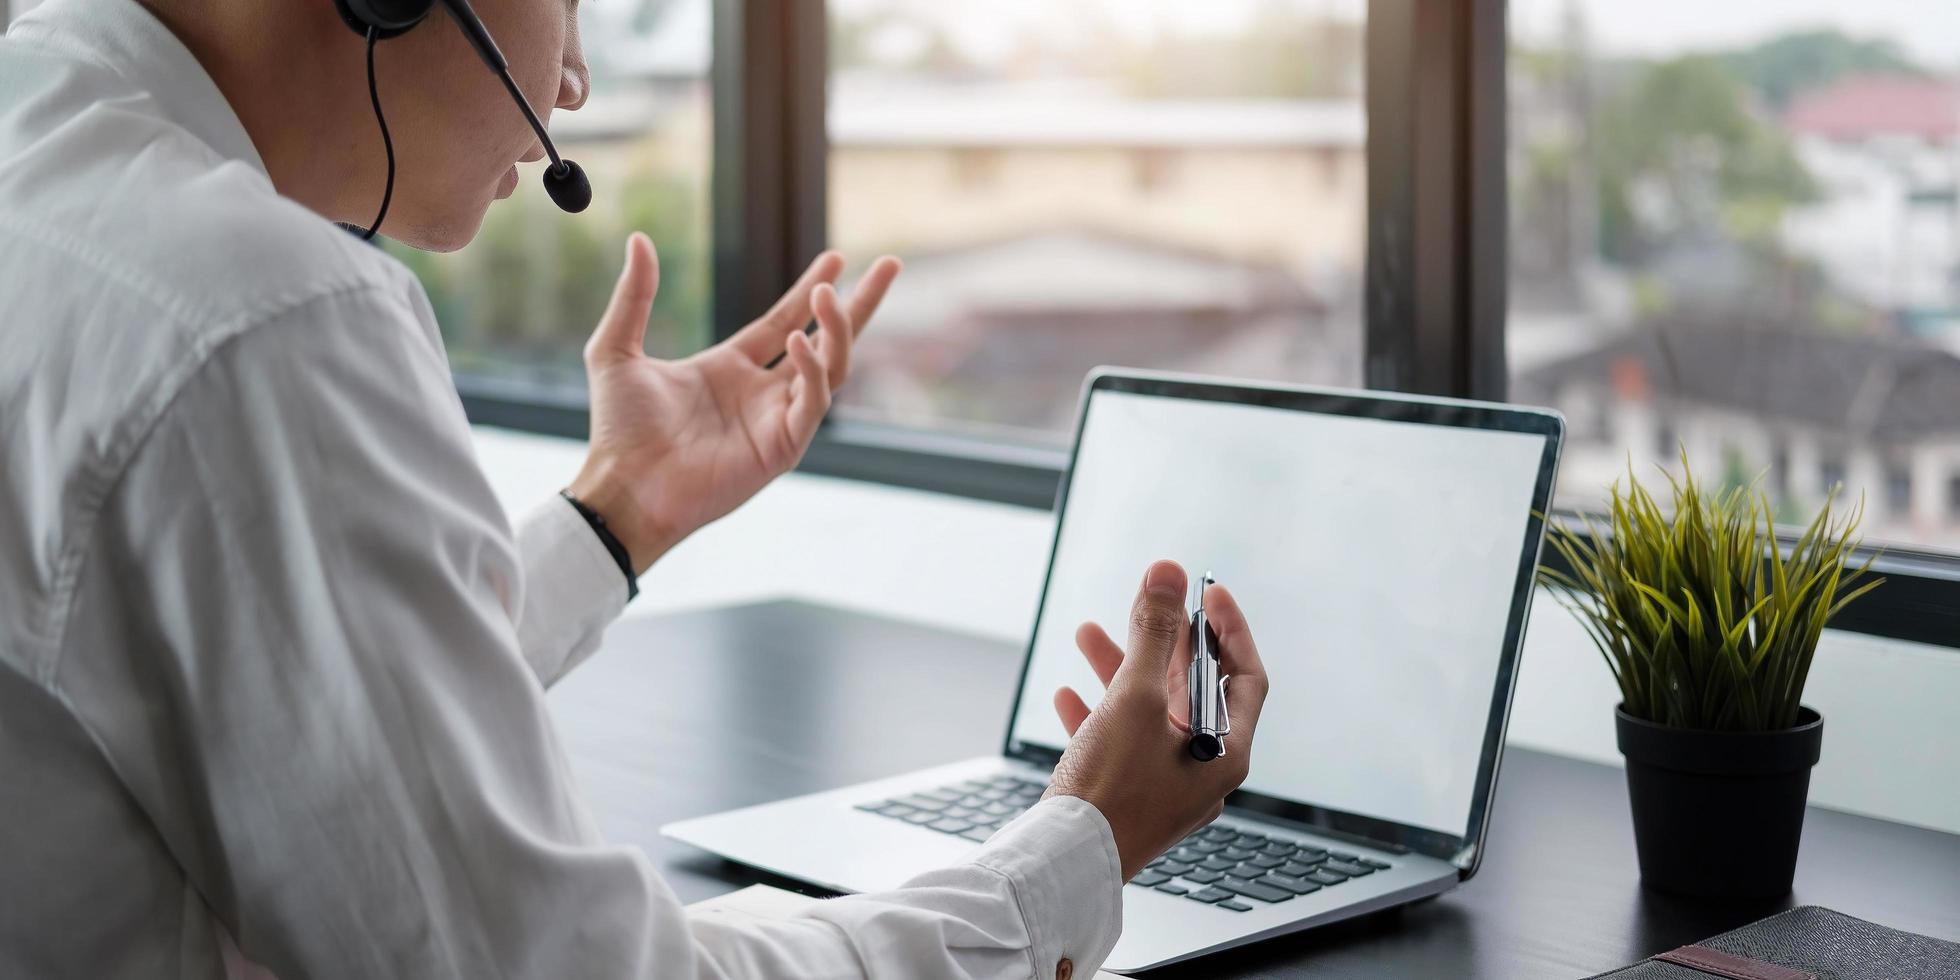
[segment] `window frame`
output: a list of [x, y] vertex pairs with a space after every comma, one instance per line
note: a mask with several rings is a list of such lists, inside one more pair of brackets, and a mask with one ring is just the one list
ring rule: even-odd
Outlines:
[[[1508, 261], [1507, 94], [1508, 25], [1506, 0], [1368, 0], [1365, 30], [1368, 211], [1363, 325], [1365, 382], [1370, 388], [1505, 401]], [[825, 131], [829, 6], [821, 0], [713, 0], [713, 337], [721, 342], [774, 302], [826, 243], [828, 146]], [[1066, 450], [835, 416], [826, 420], [797, 469], [806, 473], [851, 478], [1045, 510], [1052, 509], [1068, 458]], [[1960, 555], [1895, 549], [1863, 551], [1889, 583], [1839, 615], [1832, 629], [1960, 649]], [[583, 393], [558, 393], [482, 378], [457, 379], [471, 422], [576, 438], [586, 438], [589, 423]]]

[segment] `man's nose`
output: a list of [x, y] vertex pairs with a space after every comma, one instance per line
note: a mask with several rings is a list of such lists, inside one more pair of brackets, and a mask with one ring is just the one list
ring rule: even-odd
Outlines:
[[588, 95], [590, 86], [589, 71], [583, 63], [575, 65], [568, 65], [563, 72], [557, 100], [555, 104], [557, 108], [567, 111], [575, 111], [584, 105]]

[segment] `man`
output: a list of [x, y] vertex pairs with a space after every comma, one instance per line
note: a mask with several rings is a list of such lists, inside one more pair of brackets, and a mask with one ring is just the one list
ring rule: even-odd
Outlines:
[[[640, 852], [604, 843], [575, 793], [543, 702], [543, 688], [579, 663], [626, 601], [631, 577], [797, 462], [847, 371], [851, 346], [898, 270], [882, 259], [847, 300], [832, 287], [842, 260], [823, 255], [775, 308], [720, 346], [676, 363], [646, 358], [641, 340], [658, 279], [651, 243], [634, 235], [613, 302], [585, 349], [593, 404], [590, 455], [567, 487], [621, 546], [562, 498], [508, 522], [477, 468], [427, 299], [404, 267], [332, 224], [372, 221], [385, 166], [363, 84], [366, 48], [326, 0], [49, 0], [10, 29], [0, 54], [0, 598], [0, 976], [565, 977], [1064, 977], [1091, 972], [1117, 938], [1122, 881], [1218, 810], [1246, 772], [1248, 751], [1202, 766], [1183, 758], [1167, 680], [1178, 672], [1185, 575], [1168, 561], [1146, 571], [1126, 652], [1092, 624], [1077, 639], [1110, 690], [1093, 711], [1071, 690], [1055, 699], [1072, 737], [1046, 799], [960, 865], [923, 875], [898, 891], [830, 901], [799, 918], [761, 923], [689, 918]], [[423, 249], [459, 248], [541, 147], [441, 7], [424, 24], [376, 49], [400, 170], [384, 233]], [[483, 0], [478, 9], [533, 105], [576, 110], [588, 87], [571, 0]], [[1248, 741], [1267, 684], [1242, 614], [1222, 588], [1207, 597], [1234, 680], [1230, 710]]]

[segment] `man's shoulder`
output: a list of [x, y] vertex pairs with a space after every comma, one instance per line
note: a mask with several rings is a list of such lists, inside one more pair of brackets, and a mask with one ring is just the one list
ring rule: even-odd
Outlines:
[[[264, 174], [241, 161], [211, 161], [165, 153], [160, 160], [126, 156], [116, 175], [68, 175], [48, 191], [49, 202], [21, 201], [0, 218], [0, 249], [20, 252], [22, 260], [37, 266], [48, 285], [86, 283], [97, 294], [108, 292], [150, 307], [162, 321], [196, 331], [229, 329], [324, 293], [362, 288], [411, 293], [414, 277], [396, 260], [276, 192]], [[86, 160], [83, 170], [100, 165]]]
[[[396, 261], [280, 193], [255, 162], [227, 158], [151, 104], [146, 93], [126, 93], [84, 68], [73, 68], [71, 77], [48, 78], [43, 99], [66, 112], [57, 125], [23, 105], [5, 106], [0, 148], [9, 165], [0, 177], [0, 247], [15, 274], [30, 268], [48, 286], [87, 281], [96, 291], [143, 301], [165, 319], [211, 329], [314, 293], [359, 286], [406, 290], [414, 278]], [[345, 153], [344, 147], [320, 147], [323, 156]]]

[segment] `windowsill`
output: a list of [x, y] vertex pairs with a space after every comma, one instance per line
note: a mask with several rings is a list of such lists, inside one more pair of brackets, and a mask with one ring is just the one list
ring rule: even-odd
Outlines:
[[[649, 570], [627, 615], [642, 616], [776, 598], [800, 599], [1023, 644], [1029, 634], [1054, 530], [1048, 512], [837, 478], [792, 473], [775, 482], [736, 512], [695, 534]], [[1829, 732], [1823, 760], [1812, 774], [1812, 803], [1960, 833], [1960, 787], [1949, 776], [1960, 764], [1960, 731], [1954, 728], [1949, 706], [1960, 702], [1960, 658], [1951, 651], [1852, 634], [1828, 633], [1816, 659], [1806, 701], [1825, 715]], [[1619, 698], [1609, 674], [1575, 620], [1542, 594], [1534, 604], [1508, 736], [1511, 743], [1618, 765], [1611, 717]], [[515, 513], [558, 490], [578, 467], [584, 447], [575, 441], [477, 427], [479, 460], [508, 512]]]

